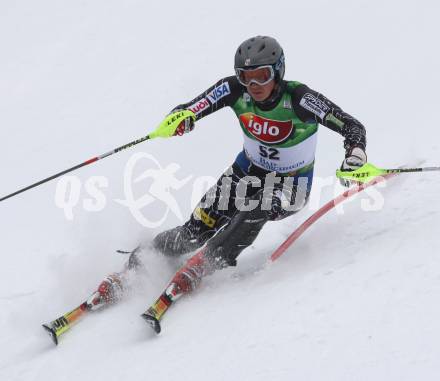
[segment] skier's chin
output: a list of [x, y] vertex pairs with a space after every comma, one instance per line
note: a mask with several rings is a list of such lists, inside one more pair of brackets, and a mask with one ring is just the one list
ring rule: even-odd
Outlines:
[[254, 100], [258, 102], [262, 102], [268, 98], [268, 96], [264, 93], [257, 93], [253, 92], [250, 94]]

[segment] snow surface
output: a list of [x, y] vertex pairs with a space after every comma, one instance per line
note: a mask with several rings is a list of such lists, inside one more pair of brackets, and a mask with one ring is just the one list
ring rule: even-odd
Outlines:
[[[359, 197], [343, 207], [344, 214], [333, 211], [313, 227], [276, 263], [265, 265], [270, 253], [300, 223], [314, 211], [309, 209], [287, 220], [268, 224], [253, 246], [241, 255], [238, 266], [218, 273], [206, 280], [195, 294], [182, 300], [165, 316], [163, 333], [155, 338], [139, 316], [160, 293], [178, 265], [144, 251], [150, 275], [135, 286], [133, 294], [121, 304], [83, 320], [55, 348], [40, 326], [81, 303], [108, 273], [119, 270], [127, 258], [114, 252], [117, 248], [130, 249], [182, 221], [171, 214], [162, 226], [151, 230], [140, 225], [125, 207], [112, 200], [124, 198], [123, 169], [134, 153], [149, 152], [163, 165], [179, 163], [178, 178], [208, 176], [215, 178], [232, 162], [241, 146], [241, 134], [231, 110], [224, 110], [200, 122], [192, 134], [180, 138], [148, 142], [74, 173], [82, 185], [93, 175], [108, 178], [105, 209], [89, 213], [78, 204], [70, 221], [55, 203], [56, 181], [0, 203], [1, 259], [0, 277], [0, 381], [58, 380], [237, 380], [438, 380], [440, 371], [440, 320], [439, 197], [440, 185], [437, 173], [402, 176], [380, 191], [386, 202], [379, 212], [362, 212]], [[117, 1], [3, 0], [0, 4], [0, 154], [1, 172], [0, 192], [1, 196], [143, 135], [152, 130], [172, 107], [193, 97], [220, 78], [232, 74], [233, 55], [238, 44], [250, 35], [267, 34], [277, 37], [286, 51], [288, 79], [302, 81], [328, 96], [367, 125], [369, 161], [381, 166], [416, 165], [440, 165], [438, 116], [440, 76], [438, 1], [343, 1], [283, 2], [243, 1], [234, 3]], [[315, 189], [330, 179], [343, 156], [341, 137], [321, 127], [318, 148]], [[191, 189], [189, 185], [174, 193], [185, 217], [191, 213]], [[343, 189], [326, 185], [320, 195], [316, 192], [311, 205], [322, 205]], [[151, 204], [146, 213], [161, 213], [161, 205]], [[89, 196], [82, 190], [80, 203]]]

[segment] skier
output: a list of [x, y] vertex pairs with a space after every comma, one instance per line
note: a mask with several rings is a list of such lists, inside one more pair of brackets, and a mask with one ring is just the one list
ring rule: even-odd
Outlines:
[[[243, 133], [244, 146], [232, 165], [219, 179], [216, 185], [208, 191], [185, 224], [159, 234], [154, 239], [152, 245], [154, 249], [170, 257], [175, 257], [203, 248], [178, 271], [165, 291], [156, 302], [143, 316], [148, 320], [152, 320], [154, 329], [161, 330], [157, 325], [167, 307], [181, 295], [194, 289], [203, 277], [218, 269], [236, 265], [237, 256], [253, 242], [267, 221], [280, 220], [301, 210], [307, 202], [312, 185], [318, 123], [344, 136], [345, 157], [340, 169], [349, 171], [357, 169], [366, 163], [366, 132], [362, 124], [324, 96], [299, 82], [284, 80], [285, 64], [283, 49], [273, 37], [257, 36], [244, 41], [238, 48], [235, 55], [235, 76], [223, 78], [190, 102], [175, 107], [172, 112], [179, 110], [191, 110], [196, 118], [189, 117], [178, 125], [175, 135], [180, 136], [193, 130], [195, 122], [227, 106], [235, 112]], [[142, 267], [136, 250], [131, 255], [124, 271], [110, 275], [100, 285], [98, 289], [87, 301], [89, 308], [93, 310], [118, 300], [124, 291], [126, 274]]]

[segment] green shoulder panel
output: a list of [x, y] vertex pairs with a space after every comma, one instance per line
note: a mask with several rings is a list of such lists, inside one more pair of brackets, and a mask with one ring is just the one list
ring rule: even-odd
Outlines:
[[287, 88], [292, 91], [296, 88], [302, 85], [303, 85], [303, 83], [296, 81], [288, 81], [287, 84]]

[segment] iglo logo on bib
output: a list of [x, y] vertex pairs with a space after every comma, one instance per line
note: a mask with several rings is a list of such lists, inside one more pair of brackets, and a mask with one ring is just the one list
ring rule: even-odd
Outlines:
[[272, 120], [250, 113], [243, 113], [239, 118], [242, 123], [244, 128], [252, 134], [257, 139], [266, 143], [278, 143], [287, 139], [292, 132], [294, 126], [292, 120], [284, 121]]

